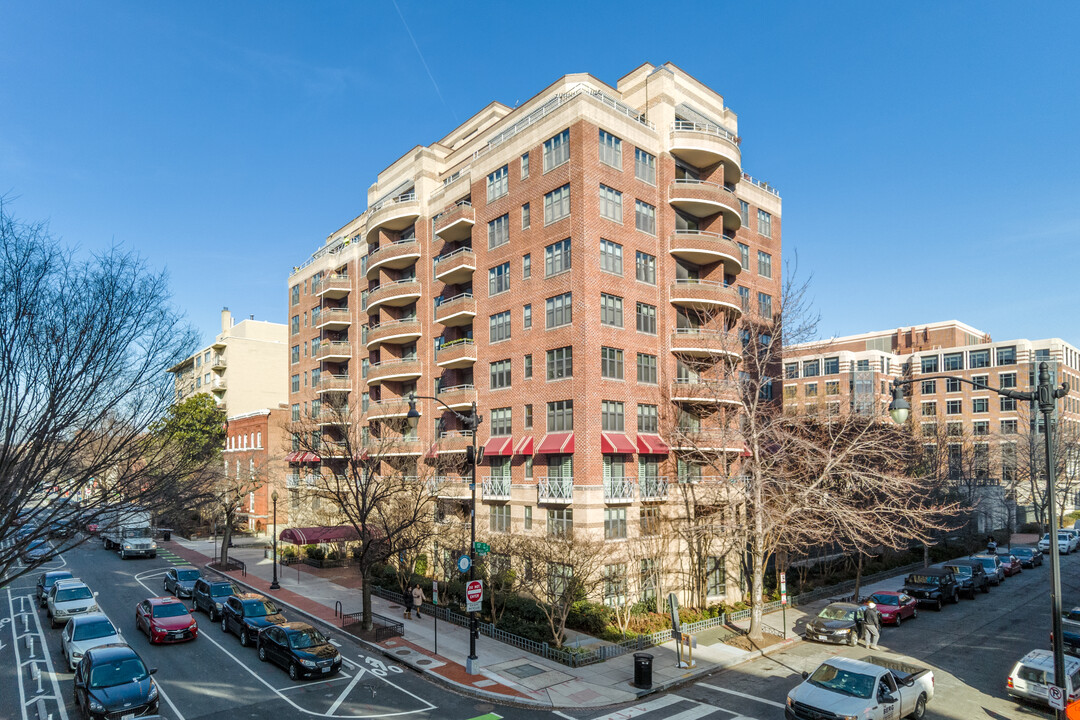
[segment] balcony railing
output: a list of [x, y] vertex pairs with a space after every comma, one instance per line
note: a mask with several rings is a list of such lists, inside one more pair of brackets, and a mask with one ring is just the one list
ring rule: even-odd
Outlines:
[[314, 322], [317, 328], [324, 329], [340, 329], [351, 325], [351, 314], [349, 308], [322, 308], [317, 318]]
[[511, 483], [510, 478], [499, 476], [484, 476], [482, 482], [482, 500], [509, 500], [511, 496]]
[[477, 400], [477, 392], [475, 386], [471, 384], [464, 384], [460, 385], [440, 388], [436, 394], [437, 398], [453, 409], [458, 409], [471, 406], [471, 403]]
[[367, 213], [367, 233], [368, 237], [377, 230], [384, 226], [397, 230], [404, 229], [416, 218], [420, 216], [420, 204], [415, 192], [410, 192], [380, 201], [371, 207]]
[[369, 384], [374, 384], [386, 380], [401, 380], [419, 377], [422, 373], [421, 362], [417, 359], [389, 359], [370, 364], [367, 379]]
[[456, 240], [468, 237], [475, 222], [475, 212], [471, 203], [467, 200], [461, 200], [450, 208], [436, 215], [433, 221], [434, 233], [445, 240]]
[[297, 488], [301, 483], [301, 476], [298, 474], [286, 474], [286, 488]]
[[440, 433], [437, 452], [439, 454], [467, 452], [467, 448], [471, 446], [473, 442], [473, 432], [470, 430], [453, 430]]
[[414, 264], [421, 254], [420, 245], [415, 237], [383, 244], [365, 256], [366, 262], [364, 266], [366, 275], [370, 276], [380, 267], [384, 265], [397, 269], [401, 269]]
[[315, 360], [348, 359], [351, 357], [351, 344], [345, 341], [322, 342], [315, 352]]
[[409, 402], [407, 398], [389, 398], [378, 400], [370, 400], [367, 414], [370, 419], [381, 417], [392, 417], [397, 416], [404, 417], [408, 412], [409, 406]]
[[435, 321], [448, 326], [458, 326], [472, 323], [477, 311], [477, 303], [471, 292], [465, 292], [444, 300], [438, 301], [435, 310]]
[[434, 270], [436, 279], [449, 284], [456, 284], [464, 282], [472, 276], [476, 267], [476, 256], [471, 247], [461, 247], [449, 253], [439, 256], [435, 261]]
[[408, 319], [391, 320], [371, 325], [367, 330], [365, 344], [369, 347], [382, 342], [400, 344], [409, 342], [423, 334], [420, 322], [412, 317]]
[[691, 402], [731, 404], [741, 404], [741, 390], [738, 381], [723, 379], [683, 378], [678, 378], [672, 383], [671, 392], [672, 400]]
[[350, 277], [346, 274], [328, 274], [312, 282], [312, 294], [319, 296], [323, 296], [333, 298], [339, 298], [348, 294], [351, 289], [351, 284]]
[[211, 365], [212, 369], [218, 370], [225, 369], [227, 365], [226, 361], [226, 357], [222, 354], [215, 354], [212, 361]]
[[362, 300], [365, 310], [370, 311], [382, 303], [397, 306], [409, 304], [421, 296], [422, 291], [420, 282], [413, 278], [407, 278], [397, 281], [385, 282], [365, 293]]
[[642, 501], [650, 501], [665, 500], [668, 495], [668, 480], [667, 476], [659, 476], [646, 475], [638, 477], [638, 489], [639, 495]]
[[741, 139], [738, 136], [724, 128], [710, 123], [704, 123], [688, 121], [674, 121], [671, 126], [671, 130], [673, 134], [677, 132], [690, 132], [701, 133], [715, 136], [726, 140], [734, 146], [738, 147], [741, 143]]
[[671, 302], [682, 305], [686, 305], [698, 309], [719, 306], [736, 314], [742, 315], [742, 302], [734, 285], [727, 285], [721, 281], [681, 278], [672, 283], [669, 290]]
[[675, 256], [702, 265], [720, 261], [724, 263], [725, 273], [735, 275], [742, 271], [741, 260], [741, 253], [733, 237], [719, 233], [695, 230], [676, 230], [669, 239], [669, 252]]
[[327, 373], [322, 373], [315, 385], [316, 392], [347, 392], [351, 389], [349, 376], [347, 374], [339, 375], [334, 375]]
[[552, 477], [542, 476], [538, 478], [538, 501], [542, 503], [563, 504], [571, 503], [573, 499], [573, 476]]
[[604, 480], [604, 492], [605, 502], [612, 503], [631, 502], [634, 497], [634, 481], [628, 478], [608, 478]]
[[475, 342], [468, 337], [442, 344], [436, 351], [436, 364], [442, 367], [453, 368], [466, 367], [475, 363], [477, 356]]

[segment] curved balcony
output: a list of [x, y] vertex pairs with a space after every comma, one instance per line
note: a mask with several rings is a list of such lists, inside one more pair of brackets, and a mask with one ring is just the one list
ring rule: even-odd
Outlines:
[[211, 367], [214, 370], [225, 370], [227, 366], [227, 361], [225, 355], [220, 353], [215, 353], [212, 360]]
[[323, 440], [319, 454], [321, 458], [344, 458], [348, 457], [348, 445], [345, 441]]
[[352, 319], [350, 309], [346, 308], [321, 308], [316, 321], [316, 328], [322, 330], [341, 330], [350, 327], [352, 323]]
[[417, 379], [422, 376], [422, 369], [421, 362], [417, 359], [389, 359], [370, 365], [367, 380], [369, 385], [379, 384], [386, 381], [405, 381]]
[[477, 359], [477, 351], [473, 339], [463, 339], [444, 344], [438, 348], [436, 354], [436, 365], [443, 368], [452, 369], [470, 367], [474, 365]]
[[380, 400], [370, 400], [366, 415], [368, 419], [396, 417], [405, 417], [409, 409], [408, 398], [389, 398]]
[[319, 345], [314, 354], [315, 359], [321, 361], [337, 362], [348, 361], [351, 357], [351, 343], [346, 341], [336, 341], [334, 342], [324, 342]]
[[312, 417], [317, 420], [319, 426], [332, 426], [344, 428], [352, 424], [348, 404], [339, 407], [323, 407], [318, 414]]
[[379, 455], [384, 456], [417, 456], [422, 454], [424, 450], [423, 442], [419, 438], [397, 437], [393, 437], [377, 441], [379, 448]]
[[212, 381], [210, 389], [213, 393], [225, 392], [227, 389], [227, 380], [224, 378], [217, 378]]
[[742, 454], [745, 448], [744, 441], [735, 431], [675, 429], [670, 435], [669, 444], [672, 449], [719, 453]]
[[726, 286], [721, 282], [715, 281], [688, 279], [680, 279], [670, 285], [670, 303], [699, 310], [721, 310], [729, 312], [737, 316], [742, 314], [742, 304], [735, 286]]
[[671, 384], [670, 391], [671, 400], [675, 402], [720, 405], [742, 405], [741, 392], [738, 383], [732, 380], [678, 379]]
[[556, 477], [540, 476], [538, 480], [538, 502], [549, 504], [570, 504], [573, 500], [573, 476]]
[[350, 378], [347, 374], [335, 375], [328, 373], [321, 373], [318, 381], [313, 385], [317, 394], [330, 393], [346, 393], [350, 392], [351, 388]]
[[723, 213], [723, 224], [725, 231], [733, 233], [741, 227], [741, 218], [738, 200], [733, 193], [718, 183], [688, 179], [675, 179], [669, 187], [669, 204], [696, 217], [702, 218]]
[[346, 274], [328, 274], [313, 282], [312, 287], [312, 293], [320, 298], [339, 299], [348, 295], [351, 290], [351, 278]]
[[471, 248], [463, 247], [436, 258], [434, 270], [436, 280], [449, 284], [458, 284], [470, 281], [476, 269], [476, 257], [474, 252]]
[[471, 430], [458, 430], [456, 431], [445, 431], [440, 434], [436, 452], [438, 454], [465, 453], [469, 447], [473, 445], [473, 435]]
[[501, 476], [484, 476], [482, 480], [482, 500], [497, 500], [507, 501], [511, 499], [511, 482], [509, 477]]
[[475, 224], [475, 210], [469, 201], [463, 200], [434, 217], [433, 223], [435, 235], [447, 241], [454, 241], [463, 239], [471, 236], [472, 229]]
[[381, 228], [386, 228], [390, 230], [402, 230], [412, 225], [421, 214], [421, 205], [415, 191], [384, 200], [369, 209], [367, 223], [366, 237], [370, 238], [375, 231]]
[[725, 129], [714, 124], [685, 121], [676, 121], [671, 124], [670, 139], [670, 153], [697, 167], [708, 167], [723, 161], [725, 181], [731, 183], [739, 182], [741, 174], [741, 160], [740, 139]]
[[734, 362], [741, 361], [741, 344], [735, 333], [701, 328], [677, 328], [671, 335], [670, 345], [672, 352], [690, 356], [705, 357], [716, 355], [725, 356]]
[[391, 344], [404, 344], [417, 340], [422, 334], [422, 328], [420, 322], [414, 319], [403, 319], [382, 322], [369, 328], [367, 335], [366, 347], [370, 350], [382, 343]]
[[437, 305], [435, 311], [435, 320], [447, 327], [452, 327], [472, 324], [477, 312], [477, 303], [471, 292], [466, 292], [445, 300]]
[[421, 256], [420, 244], [414, 237], [406, 240], [401, 240], [383, 245], [369, 253], [366, 257], [366, 275], [369, 279], [377, 276], [379, 268], [402, 269], [413, 266]]
[[371, 312], [381, 305], [399, 307], [411, 304], [420, 298], [422, 293], [421, 283], [415, 279], [406, 279], [384, 283], [370, 291], [365, 296], [366, 303], [365, 310]]
[[741, 271], [741, 253], [734, 239], [718, 233], [692, 230], [676, 230], [669, 239], [669, 251], [671, 255], [701, 265], [723, 262], [725, 274], [736, 275]]
[[473, 402], [477, 401], [477, 392], [475, 386], [470, 384], [463, 384], [461, 385], [442, 388], [436, 393], [436, 397], [451, 409], [458, 410], [470, 409]]

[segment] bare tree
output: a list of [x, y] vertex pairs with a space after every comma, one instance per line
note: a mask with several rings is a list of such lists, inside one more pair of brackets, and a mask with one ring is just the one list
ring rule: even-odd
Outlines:
[[213, 509], [215, 517], [221, 517], [223, 525], [221, 546], [219, 562], [224, 566], [228, 564], [228, 550], [230, 546], [233, 528], [241, 511], [244, 498], [265, 485], [268, 479], [268, 468], [250, 459], [246, 465], [237, 460], [231, 468], [227, 464], [217, 469], [208, 486], [208, 493], [211, 499], [208, 504]]
[[[1012, 446], [1007, 452], [1002, 462], [1014, 468], [1015, 476], [1006, 475], [1019, 502], [1030, 505], [1038, 522], [1045, 527], [1050, 522], [1047, 513], [1047, 485], [1045, 439], [1042, 415], [1027, 403], [1017, 402], [1017, 425], [1015, 434], [1007, 437]], [[1055, 470], [1059, 523], [1063, 522], [1065, 510], [1080, 489], [1080, 430], [1074, 423], [1066, 423], [1056, 420], [1052, 425]]]

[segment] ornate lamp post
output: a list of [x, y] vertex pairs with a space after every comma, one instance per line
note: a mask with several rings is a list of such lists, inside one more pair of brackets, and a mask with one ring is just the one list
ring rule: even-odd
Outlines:
[[269, 589], [274, 590], [280, 589], [277, 570], [278, 566], [277, 541], [276, 516], [276, 509], [278, 498], [278, 492], [274, 490], [271, 496], [273, 507], [273, 524], [274, 528], [273, 545], [273, 578], [271, 583]]

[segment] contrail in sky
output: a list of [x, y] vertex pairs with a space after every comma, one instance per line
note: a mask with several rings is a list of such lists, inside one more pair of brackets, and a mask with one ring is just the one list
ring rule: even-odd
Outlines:
[[435, 79], [400, 9], [396, 0], [392, 0], [395, 7], [426, 71], [440, 99], [450, 112], [454, 118], [456, 124], [458, 121], [456, 114], [451, 107], [447, 104]]

